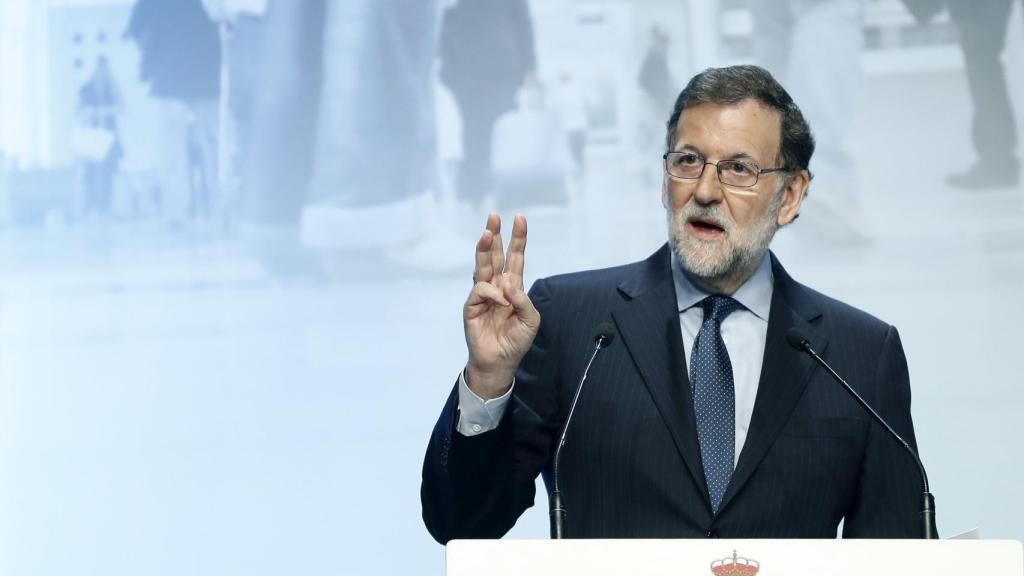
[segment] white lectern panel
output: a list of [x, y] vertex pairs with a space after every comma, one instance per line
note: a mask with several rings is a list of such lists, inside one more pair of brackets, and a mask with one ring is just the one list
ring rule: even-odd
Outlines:
[[456, 541], [448, 543], [447, 554], [447, 576], [623, 576], [864, 576], [908, 575], [935, 576], [1024, 576], [1024, 550], [1018, 541], [834, 540], [708, 540], [500, 540]]

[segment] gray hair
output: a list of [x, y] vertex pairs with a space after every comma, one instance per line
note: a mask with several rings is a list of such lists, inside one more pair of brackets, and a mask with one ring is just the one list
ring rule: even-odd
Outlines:
[[766, 69], [752, 65], [739, 65], [721, 68], [709, 68], [693, 77], [677, 98], [667, 126], [666, 147], [671, 150], [675, 140], [676, 125], [684, 109], [701, 104], [733, 105], [752, 98], [771, 110], [779, 111], [781, 118], [781, 143], [778, 161], [780, 166], [788, 171], [808, 170], [810, 160], [815, 148], [815, 140], [802, 113], [791, 97]]

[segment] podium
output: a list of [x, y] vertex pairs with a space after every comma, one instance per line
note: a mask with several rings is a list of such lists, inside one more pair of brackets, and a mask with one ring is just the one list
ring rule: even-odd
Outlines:
[[933, 576], [1024, 576], [1024, 549], [1019, 541], [942, 540], [768, 540], [748, 539], [666, 540], [465, 540], [449, 542], [446, 552], [447, 576], [578, 576], [622, 576], [854, 576], [924, 575]]

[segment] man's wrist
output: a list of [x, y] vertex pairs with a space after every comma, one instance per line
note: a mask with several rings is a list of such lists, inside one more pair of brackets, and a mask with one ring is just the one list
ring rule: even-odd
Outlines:
[[512, 392], [513, 383], [503, 395], [493, 399], [485, 400], [470, 389], [466, 381], [464, 370], [459, 379], [459, 409], [456, 424], [457, 431], [465, 436], [474, 436], [497, 428], [503, 416]]
[[463, 377], [469, 389], [476, 395], [485, 401], [492, 400], [505, 395], [511, 387], [514, 379], [514, 371], [501, 371], [497, 373], [489, 374], [476, 369], [472, 364], [468, 364], [463, 372]]

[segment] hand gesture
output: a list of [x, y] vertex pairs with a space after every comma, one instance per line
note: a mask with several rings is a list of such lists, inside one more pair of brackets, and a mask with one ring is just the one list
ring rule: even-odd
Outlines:
[[473, 277], [474, 286], [464, 306], [464, 327], [469, 356], [466, 373], [467, 383], [472, 391], [485, 400], [500, 396], [508, 390], [520, 361], [529, 349], [538, 331], [541, 318], [524, 290], [523, 276], [527, 229], [526, 218], [520, 214], [515, 217], [507, 256], [503, 253], [499, 216], [493, 213], [488, 216], [486, 228], [476, 246], [476, 263]]

